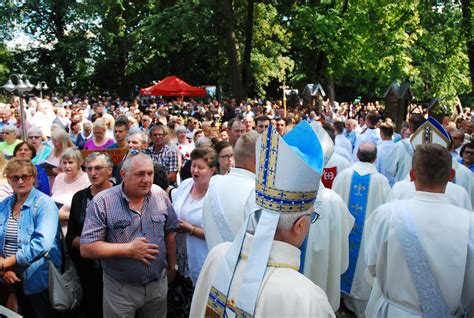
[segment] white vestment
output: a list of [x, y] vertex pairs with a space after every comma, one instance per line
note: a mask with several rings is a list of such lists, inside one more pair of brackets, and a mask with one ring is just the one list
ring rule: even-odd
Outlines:
[[396, 143], [389, 154], [385, 159], [384, 165], [386, 173], [387, 173], [393, 177], [395, 183], [401, 180], [404, 180], [409, 173], [411, 168], [412, 159], [414, 152], [409, 137]]
[[[421, 317], [419, 298], [393, 225], [392, 218], [401, 216], [400, 206], [401, 202], [407, 202], [419, 240], [428, 260], [444, 299], [451, 313], [457, 316], [462, 316], [463, 311], [460, 307], [471, 306], [471, 314], [474, 306], [474, 214], [469, 211], [449, 204], [446, 195], [426, 192], [416, 192], [415, 196], [408, 200], [390, 202], [378, 208], [365, 223], [370, 233], [366, 238], [365, 250], [369, 272], [375, 277], [373, 289], [366, 312], [368, 317]], [[395, 211], [391, 208], [395, 204]]]
[[[343, 171], [337, 175], [334, 181], [332, 189], [341, 196], [341, 197], [348, 205], [351, 191], [356, 191], [351, 189], [352, 183], [352, 178], [355, 170], [361, 176], [371, 174], [365, 216], [365, 221], [376, 208], [385, 202], [390, 189], [388, 181], [382, 174], [378, 173], [374, 164], [363, 162], [355, 162], [352, 168]], [[367, 233], [364, 227], [358, 256], [350, 293], [350, 297], [344, 297], [346, 306], [353, 311], [359, 316], [362, 316], [365, 309], [366, 302], [369, 298], [371, 287], [364, 276], [366, 269], [366, 263], [363, 255], [364, 247], [364, 237]], [[359, 224], [355, 226], [364, 226]]]
[[[472, 203], [470, 197], [467, 192], [464, 188], [451, 182], [448, 182], [445, 192], [447, 198], [450, 204], [469, 210], [472, 210]], [[414, 182], [407, 180], [403, 180], [396, 183], [391, 189], [386, 202], [390, 202], [396, 200], [411, 199], [415, 195], [416, 191]]]
[[[250, 197], [250, 194], [254, 192], [255, 186], [255, 174], [245, 169], [237, 168], [231, 168], [230, 173], [224, 176], [214, 176], [212, 185], [209, 187], [208, 192], [204, 201], [203, 214], [203, 226], [207, 245], [210, 250], [215, 246], [226, 241], [232, 241], [245, 220], [244, 209]], [[228, 239], [222, 238], [223, 231], [226, 231], [225, 226], [231, 231], [230, 235], [224, 235]], [[217, 225], [223, 222], [226, 224]], [[250, 201], [247, 205], [251, 205]], [[255, 199], [253, 203], [255, 206]]]
[[463, 165], [458, 163], [456, 159], [453, 159], [452, 167], [456, 172], [454, 183], [465, 188], [469, 195], [470, 195], [471, 201], [472, 203], [474, 200], [474, 175], [472, 171], [470, 169]]
[[[269, 262], [262, 282], [257, 300], [254, 317], [335, 317], [334, 313], [323, 290], [317, 286], [307, 278], [298, 272], [300, 261], [300, 250], [290, 244], [279, 241], [273, 241]], [[195, 289], [189, 317], [204, 317], [208, 300], [209, 291], [220, 264], [232, 243], [227, 242], [219, 245], [212, 249], [208, 255]], [[234, 304], [237, 300], [243, 275], [252, 244], [252, 235], [246, 234], [240, 260], [237, 266], [227, 299], [228, 303]]]
[[340, 303], [340, 286], [341, 276], [346, 270], [349, 264], [349, 241], [348, 236], [352, 229], [354, 222], [354, 218], [350, 213], [345, 203], [338, 194], [320, 184], [319, 190], [315, 203], [315, 211], [320, 214], [319, 219], [311, 225], [309, 230], [305, 252], [303, 274], [325, 291], [329, 301], [334, 311], [338, 310]]
[[[335, 138], [335, 148], [340, 148], [345, 150], [343, 153], [346, 154], [346, 159], [351, 160], [352, 149], [352, 145], [350, 141], [342, 134], [340, 135], [336, 135]], [[341, 154], [342, 155], [342, 152], [338, 152]]]
[[352, 167], [352, 163], [344, 157], [338, 154], [334, 153], [331, 157], [330, 159], [325, 166], [325, 168], [337, 167], [337, 174], [338, 174], [345, 169]]
[[380, 132], [378, 128], [373, 129], [367, 128], [364, 132], [357, 137], [354, 148], [352, 154], [352, 158], [354, 162], [360, 161], [358, 160], [357, 154], [359, 146], [365, 143], [371, 143], [377, 146], [381, 141], [380, 134]]
[[385, 166], [385, 161], [388, 156], [395, 145], [395, 144], [396, 143], [391, 140], [383, 140], [377, 147], [377, 158], [375, 162], [376, 167], [379, 173], [383, 174], [388, 180], [391, 187], [395, 183], [394, 180], [393, 176], [386, 171]]

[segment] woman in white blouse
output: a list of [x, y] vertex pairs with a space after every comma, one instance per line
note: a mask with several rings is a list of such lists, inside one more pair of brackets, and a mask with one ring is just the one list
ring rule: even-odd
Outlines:
[[195, 285], [203, 264], [208, 253], [208, 249], [205, 240], [204, 231], [202, 227], [202, 220], [203, 204], [212, 176], [216, 173], [217, 155], [214, 149], [210, 147], [197, 147], [191, 153], [191, 171], [192, 177], [182, 182], [173, 196], [173, 207], [180, 221], [180, 232], [177, 237], [178, 253], [178, 270], [181, 275], [192, 280], [193, 285]]

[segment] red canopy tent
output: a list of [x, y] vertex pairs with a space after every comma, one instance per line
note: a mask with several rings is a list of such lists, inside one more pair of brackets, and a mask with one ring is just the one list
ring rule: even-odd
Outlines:
[[143, 96], [174, 96], [178, 97], [191, 96], [199, 96], [204, 97], [206, 94], [206, 90], [202, 88], [195, 87], [188, 84], [181, 79], [175, 76], [167, 76], [161, 81], [157, 84], [140, 90], [140, 94]]

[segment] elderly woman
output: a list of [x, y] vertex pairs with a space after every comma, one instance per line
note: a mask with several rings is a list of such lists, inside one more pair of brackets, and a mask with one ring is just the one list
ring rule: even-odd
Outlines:
[[17, 138], [17, 130], [14, 126], [8, 125], [3, 127], [2, 133], [4, 142], [0, 142], [0, 152], [2, 152], [5, 156], [9, 157], [13, 156], [13, 151], [16, 145], [21, 142], [21, 140]]
[[104, 119], [98, 119], [93, 123], [93, 127], [92, 129], [93, 133], [93, 137], [91, 139], [87, 140], [84, 146], [84, 150], [103, 150], [115, 143], [114, 140], [106, 137], [106, 132], [107, 126]]
[[82, 313], [86, 317], [102, 317], [102, 291], [103, 287], [102, 280], [102, 270], [98, 260], [84, 259], [80, 254], [80, 238], [84, 223], [87, 206], [88, 206], [95, 195], [102, 191], [112, 187], [114, 185], [110, 180], [112, 172], [112, 161], [105, 153], [94, 152], [87, 157], [85, 161], [85, 169], [91, 185], [88, 187], [75, 193], [72, 199], [66, 239], [66, 244], [72, 260], [77, 270], [83, 290], [83, 299], [79, 310], [80, 312], [79, 317]]
[[53, 200], [59, 205], [61, 206], [59, 212], [59, 218], [61, 222], [61, 226], [66, 230], [67, 222], [69, 219], [72, 197], [76, 192], [89, 186], [90, 182], [87, 174], [82, 171], [81, 167], [83, 160], [80, 151], [75, 149], [69, 148], [62, 154], [60, 164], [63, 172], [57, 175], [51, 191]]
[[[15, 148], [13, 153], [14, 157], [23, 159], [30, 160], [36, 155], [36, 151], [34, 147], [30, 144], [26, 142], [20, 142]], [[40, 165], [35, 165], [37, 170], [36, 185], [37, 189], [46, 194], [46, 195], [50, 195], [50, 187], [48, 177], [46, 172]]]
[[181, 154], [183, 160], [182, 161], [182, 166], [190, 159], [190, 155], [193, 150], [195, 147], [194, 142], [186, 137], [186, 128], [183, 126], [177, 126], [175, 129], [176, 134], [178, 142], [176, 143], [179, 154]]
[[26, 317], [59, 317], [58, 313], [54, 311], [49, 301], [48, 290], [48, 260], [52, 261], [56, 268], [61, 269], [61, 254], [59, 244], [58, 217], [57, 208], [52, 199], [38, 190], [34, 186], [37, 170], [31, 161], [19, 158], [12, 158], [4, 169], [4, 174], [12, 186], [14, 194], [0, 202], [0, 249], [1, 253], [0, 268], [3, 277], [3, 281], [17, 296], [22, 315]]
[[195, 285], [205, 259], [208, 253], [208, 249], [205, 241], [204, 230], [202, 227], [202, 221], [203, 203], [210, 183], [211, 177], [216, 173], [217, 156], [215, 150], [210, 147], [200, 147], [193, 150], [191, 154], [191, 170], [192, 178], [187, 179], [181, 183], [177, 191], [173, 192], [173, 207], [180, 221], [180, 232], [177, 237], [178, 251], [178, 261], [180, 274], [191, 279], [193, 285]]
[[86, 142], [92, 138], [92, 123], [91, 123], [87, 121], [82, 123], [82, 129], [81, 133], [77, 136], [76, 141], [76, 146], [80, 149], [82, 150], [83, 149]]
[[42, 143], [43, 139], [42, 130], [36, 127], [34, 127], [29, 129], [27, 133], [27, 137], [28, 143], [32, 145], [35, 149], [35, 151], [36, 155], [34, 156], [32, 160], [34, 164], [37, 164], [47, 160], [47, 159], [51, 153], [52, 149], [49, 145]]
[[214, 147], [217, 153], [218, 157], [218, 163], [217, 170], [218, 174], [225, 175], [229, 173], [231, 168], [234, 167], [234, 160], [233, 149], [230, 143], [226, 141], [218, 141]]

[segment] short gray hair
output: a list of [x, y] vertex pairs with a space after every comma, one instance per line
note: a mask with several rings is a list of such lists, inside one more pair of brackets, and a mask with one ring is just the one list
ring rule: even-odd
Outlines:
[[137, 153], [139, 154], [133, 155], [130, 151], [126, 158], [123, 162], [122, 165], [122, 169], [125, 171], [126, 175], [132, 168], [132, 167], [136, 165], [136, 162], [134, 165], [133, 162], [134, 158], [138, 158], [141, 160], [140, 163], [141, 164], [145, 162], [143, 161], [147, 161], [151, 163], [153, 168], [153, 161], [151, 157], [141, 152]]
[[256, 143], [259, 136], [257, 132], [253, 131], [249, 131], [249, 132], [242, 134], [237, 140], [234, 147], [234, 154], [235, 162], [239, 164], [243, 162], [251, 162], [255, 156], [256, 150]]
[[94, 152], [90, 154], [89, 154], [85, 160], [85, 164], [91, 163], [93, 161], [97, 159], [98, 159], [102, 160], [107, 168], [111, 168], [113, 165], [111, 158], [105, 153], [98, 152]]
[[17, 128], [11, 125], [7, 125], [3, 127], [2, 131], [5, 132], [12, 132], [16, 134], [14, 135], [18, 135], [18, 131]]
[[175, 127], [175, 133], [177, 134], [181, 132], [186, 132], [186, 127], [182, 126], [183, 125], [179, 125]]
[[136, 130], [134, 129], [130, 131], [126, 138], [127, 143], [130, 137], [134, 135], [140, 136], [139, 137], [140, 141], [144, 144], [148, 144], [148, 137], [143, 131], [139, 130]]
[[61, 161], [71, 159], [77, 162], [80, 167], [83, 163], [83, 159], [80, 150], [79, 150], [72, 148], [68, 148], [62, 153], [61, 157]]
[[[271, 212], [274, 213], [279, 213], [280, 215], [279, 220], [277, 226], [277, 230], [289, 230], [297, 220], [301, 217], [305, 215], [311, 214], [313, 208], [312, 208], [305, 211], [299, 212]], [[257, 223], [258, 224], [261, 214], [264, 211], [261, 209], [254, 211], [254, 216]]]
[[205, 137], [198, 139], [195, 143], [195, 147], [213, 147], [213, 144], [211, 140], [207, 137]]

